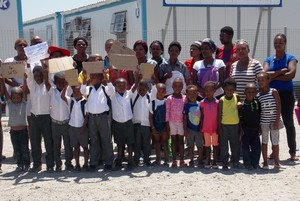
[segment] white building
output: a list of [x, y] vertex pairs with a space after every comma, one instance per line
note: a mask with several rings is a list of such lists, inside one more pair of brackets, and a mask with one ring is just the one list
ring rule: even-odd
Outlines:
[[[189, 56], [189, 46], [193, 41], [205, 38], [210, 36], [219, 46], [219, 31], [223, 26], [228, 25], [233, 27], [235, 31], [234, 40], [238, 38], [246, 39], [250, 44], [251, 54], [255, 53], [254, 57], [262, 62], [268, 56], [273, 53], [272, 39], [278, 33], [285, 33], [288, 38], [287, 51], [293, 54], [298, 58], [300, 57], [300, 29], [298, 20], [300, 16], [299, 9], [300, 5], [300, 1], [296, 1], [282, 0], [282, 6], [270, 8], [264, 7], [239, 7], [241, 8], [227, 6], [223, 7], [169, 7], [163, 6], [163, 0], [106, 0], [98, 3], [66, 11], [61, 12], [27, 21], [23, 23], [24, 35], [28, 40], [34, 35], [39, 35], [51, 44], [68, 48], [73, 51], [73, 39], [78, 36], [84, 36], [89, 42], [89, 53], [99, 53], [105, 56], [104, 47], [104, 42], [109, 38], [117, 39], [127, 44], [128, 47], [132, 47], [135, 41], [139, 39], [145, 39], [149, 44], [154, 40], [159, 40], [163, 42], [166, 50], [171, 40], [176, 40], [180, 42], [183, 48], [180, 57], [181, 60], [186, 60]], [[296, 80], [300, 81], [300, 72], [298, 71]], [[256, 50], [253, 52], [255, 41], [257, 42]], [[166, 51], [164, 55], [168, 58]]]

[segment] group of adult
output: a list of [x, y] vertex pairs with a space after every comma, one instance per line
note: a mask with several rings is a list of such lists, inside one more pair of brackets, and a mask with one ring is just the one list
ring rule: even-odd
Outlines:
[[[198, 87], [199, 99], [202, 99], [205, 95], [203, 89], [205, 82], [209, 80], [217, 82], [217, 90], [215, 94], [217, 98], [223, 95], [223, 82], [227, 77], [231, 77], [235, 79], [237, 83], [237, 93], [243, 101], [245, 97], [244, 90], [247, 83], [257, 83], [256, 77], [260, 72], [265, 71], [269, 73], [271, 80], [270, 87], [277, 89], [280, 95], [282, 111], [282, 117], [286, 130], [290, 159], [294, 161], [299, 159], [296, 155], [296, 133], [293, 118], [293, 114], [295, 102], [294, 89], [292, 81], [296, 74], [297, 62], [296, 57], [286, 52], [287, 37], [283, 34], [277, 34], [273, 40], [275, 52], [271, 57], [266, 58], [263, 64], [249, 56], [250, 48], [249, 43], [243, 39], [238, 40], [234, 43], [232, 42], [234, 34], [233, 28], [226, 26], [220, 30], [219, 38], [222, 46], [218, 48], [212, 39], [206, 38], [201, 41], [196, 41], [190, 45], [190, 58], [184, 62], [178, 60], [181, 50], [181, 44], [176, 41], [171, 42], [168, 47], [169, 60], [163, 57], [164, 51], [164, 45], [158, 40], [152, 42], [149, 47], [145, 41], [141, 40], [136, 41], [133, 46], [139, 64], [144, 63], [150, 63], [155, 65], [152, 76], [155, 81], [165, 83], [167, 88], [167, 95], [172, 94], [172, 82], [175, 78], [180, 77], [185, 81], [185, 84], [194, 84]], [[89, 55], [86, 52], [88, 44], [87, 40], [82, 37], [78, 37], [72, 42], [76, 52], [72, 57], [75, 63], [75, 67], [80, 74], [83, 68], [82, 63], [88, 61], [89, 57], [94, 57], [104, 61], [105, 66], [108, 68], [109, 60], [109, 56], [102, 57], [97, 54]], [[23, 49], [29, 45], [25, 39], [20, 38], [16, 40], [14, 45], [17, 55], [7, 59], [3, 62], [22, 61], [27, 59]], [[120, 77], [125, 78], [128, 82], [129, 89], [134, 82], [134, 75], [132, 71], [120, 70], [115, 69], [111, 74], [113, 81]], [[69, 50], [53, 46], [49, 47], [50, 58], [65, 56], [70, 56]], [[22, 79], [6, 79], [6, 84], [13, 87], [22, 85]], [[113, 39], [108, 39], [105, 44], [105, 50], [108, 53], [114, 41]], [[31, 41], [31, 46], [42, 42], [41, 37], [35, 36]], [[151, 57], [147, 60], [148, 50], [149, 50]], [[3, 134], [1, 134], [1, 139], [0, 146], [3, 142]]]

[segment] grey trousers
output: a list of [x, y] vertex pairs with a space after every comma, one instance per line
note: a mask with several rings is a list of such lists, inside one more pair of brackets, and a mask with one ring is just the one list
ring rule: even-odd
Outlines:
[[70, 143], [70, 137], [68, 131], [69, 127], [68, 123], [63, 124], [59, 124], [52, 122], [52, 132], [53, 144], [54, 156], [54, 160], [57, 166], [61, 166], [62, 165], [61, 156], [61, 141], [63, 138], [63, 142], [65, 151], [65, 165], [71, 165], [71, 161], [73, 158], [73, 154], [72, 149]]
[[134, 159], [137, 163], [138, 162], [140, 157], [141, 157], [141, 151], [143, 152], [144, 162], [149, 162], [150, 159], [149, 158], [151, 150], [151, 134], [150, 127], [148, 126], [143, 126], [140, 124], [134, 124], [134, 133], [135, 137], [134, 152]]
[[36, 115], [32, 114], [31, 116], [32, 130], [32, 134], [31, 138], [32, 142], [32, 150], [33, 166], [36, 167], [42, 165], [41, 158], [42, 151], [41, 146], [41, 139], [43, 135], [46, 152], [46, 164], [48, 168], [52, 168], [54, 166], [53, 147], [53, 141], [51, 131], [51, 122], [50, 115]]
[[90, 142], [90, 165], [97, 165], [100, 157], [100, 152], [103, 153], [103, 157], [105, 165], [112, 165], [114, 156], [113, 155], [113, 148], [112, 143], [111, 132], [108, 123], [108, 118], [106, 113], [104, 113], [97, 116], [93, 116], [89, 115], [88, 123]]
[[228, 149], [229, 151], [228, 142], [229, 141], [232, 157], [231, 156], [232, 160], [233, 163], [237, 163], [239, 162], [240, 152], [240, 141], [239, 130], [239, 126], [238, 124], [234, 125], [226, 125], [222, 124], [222, 133], [220, 136], [220, 143], [221, 159], [223, 163], [227, 165], [228, 163], [229, 156]]

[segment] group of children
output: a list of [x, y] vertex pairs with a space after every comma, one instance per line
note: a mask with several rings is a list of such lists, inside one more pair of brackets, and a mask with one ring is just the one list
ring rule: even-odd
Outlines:
[[[104, 162], [104, 170], [122, 169], [125, 158], [125, 149], [127, 145], [128, 158], [127, 168], [131, 169], [139, 165], [141, 156], [145, 165], [161, 165], [161, 148], [164, 152], [164, 165], [169, 166], [169, 155], [168, 142], [171, 137], [172, 162], [170, 167], [187, 167], [184, 158], [184, 137], [188, 148], [189, 166], [194, 167], [194, 145], [196, 144], [198, 155], [197, 161], [198, 167], [213, 168], [219, 168], [217, 163], [219, 155], [224, 170], [228, 169], [230, 161], [234, 169], [240, 167], [239, 161], [241, 140], [244, 165], [247, 169], [259, 169], [260, 154], [262, 149], [263, 162], [263, 169], [268, 169], [267, 152], [268, 135], [271, 137], [275, 168], [283, 168], [279, 163], [279, 131], [281, 127], [280, 114], [280, 99], [276, 90], [269, 88], [270, 79], [267, 73], [261, 73], [257, 76], [260, 91], [257, 95], [257, 87], [253, 82], [246, 85], [245, 92], [246, 98], [244, 102], [240, 102], [238, 95], [234, 93], [236, 89], [236, 81], [232, 78], [227, 78], [223, 86], [225, 94], [218, 101], [214, 96], [216, 89], [216, 83], [212, 81], [207, 81], [204, 86], [205, 98], [199, 101], [197, 86], [189, 84], [186, 88], [186, 95], [182, 94], [182, 90], [184, 82], [181, 78], [176, 78], [172, 83], [173, 93], [166, 97], [166, 85], [160, 82], [150, 88], [138, 70], [135, 75], [135, 84], [127, 91], [127, 81], [122, 78], [117, 79], [113, 85], [110, 78], [104, 81], [101, 73], [89, 75], [89, 86], [86, 85], [87, 77], [83, 75], [83, 85], [73, 86], [70, 93], [63, 73], [55, 73], [53, 85], [49, 79], [47, 66], [36, 66], [32, 72], [28, 68], [22, 87], [13, 87], [10, 96], [2, 78], [1, 85], [1, 93], [5, 93], [9, 109], [9, 123], [12, 143], [17, 160], [17, 171], [24, 171], [39, 172], [41, 168], [41, 138], [44, 138], [46, 153], [46, 165], [49, 172], [62, 170], [61, 149], [61, 140], [63, 139], [65, 154], [65, 170], [86, 171], [95, 171], [100, 162]], [[32, 133], [30, 137], [33, 165], [30, 169], [30, 164], [28, 135], [26, 117], [26, 94], [29, 90], [32, 102], [31, 117]], [[154, 162], [150, 162], [151, 146], [151, 138], [154, 145], [156, 158]], [[114, 162], [112, 134], [117, 145], [118, 153]], [[84, 151], [84, 165], [80, 166], [80, 146]], [[231, 149], [231, 157], [228, 152], [228, 141]], [[213, 159], [211, 162], [211, 147], [213, 151]], [[260, 142], [260, 135], [262, 135], [262, 148]], [[71, 164], [74, 157], [75, 167]], [[203, 156], [207, 158], [203, 164]], [[179, 165], [177, 160], [179, 154]]]

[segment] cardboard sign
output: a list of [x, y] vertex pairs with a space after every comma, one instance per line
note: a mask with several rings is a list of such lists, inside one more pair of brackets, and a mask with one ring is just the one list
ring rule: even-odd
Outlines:
[[24, 50], [27, 57], [27, 62], [31, 64], [33, 63], [37, 63], [41, 60], [49, 57], [48, 50], [48, 46], [47, 42], [43, 42], [32, 46], [25, 47]]
[[26, 64], [25, 61], [18, 61], [14, 62], [0, 63], [2, 76], [4, 78], [20, 78], [24, 77], [25, 69]]
[[154, 73], [154, 69], [155, 65], [153, 64], [145, 63], [141, 63], [140, 68], [140, 73], [143, 75], [143, 79], [151, 79], [151, 77]]
[[55, 73], [72, 69], [74, 69], [73, 62], [73, 61], [72, 57], [63, 57], [59, 58], [56, 58], [47, 60], [46, 62], [49, 68], [49, 73]]
[[102, 61], [98, 62], [85, 62], [81, 63], [83, 64], [83, 69], [87, 71], [86, 72], [89, 74], [96, 73], [103, 73], [104, 69], [104, 62]]
[[109, 58], [111, 54], [122, 54], [131, 55], [135, 55], [135, 51], [134, 51], [131, 49], [127, 47], [122, 43], [116, 40], [115, 40], [110, 50], [108, 56], [109, 54]]
[[77, 69], [72, 69], [70, 70], [66, 70], [65, 73], [65, 79], [68, 83], [69, 86], [77, 86], [79, 84], [78, 79], [78, 73]]
[[111, 54], [110, 57], [110, 61], [111, 65], [112, 65], [117, 69], [122, 69], [135, 71], [138, 64], [138, 63], [137, 59], [135, 55], [129, 55], [115, 54]]

